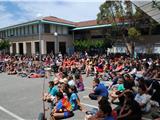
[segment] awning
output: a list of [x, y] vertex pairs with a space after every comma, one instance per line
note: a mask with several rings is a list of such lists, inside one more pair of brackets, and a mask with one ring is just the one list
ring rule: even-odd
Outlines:
[[160, 23], [160, 6], [159, 8], [160, 4], [160, 1], [158, 0], [151, 0], [143, 1], [145, 0], [142, 1], [132, 0], [133, 5], [134, 4], [142, 10], [147, 14], [153, 18], [153, 19], [159, 23]]

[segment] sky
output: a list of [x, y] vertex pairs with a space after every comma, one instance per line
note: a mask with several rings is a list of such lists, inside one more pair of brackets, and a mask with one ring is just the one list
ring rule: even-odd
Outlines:
[[52, 16], [58, 17], [61, 18], [75, 22], [91, 20], [96, 19], [96, 16], [99, 11], [99, 6], [106, 0], [0, 0], [0, 28], [6, 27], [12, 25], [24, 22], [31, 20], [33, 20], [39, 17]]

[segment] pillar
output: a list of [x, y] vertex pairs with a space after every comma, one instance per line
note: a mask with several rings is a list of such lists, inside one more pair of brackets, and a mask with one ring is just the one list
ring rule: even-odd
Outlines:
[[35, 42], [32, 41], [31, 44], [31, 54], [35, 54]]
[[11, 42], [10, 49], [10, 54], [13, 54], [13, 44]]
[[26, 42], [23, 42], [23, 54], [26, 55], [27, 53]]
[[41, 47], [40, 48], [42, 56], [44, 54], [46, 54], [46, 44], [44, 43], [47, 43], [43, 40], [40, 40], [40, 45]]
[[16, 42], [16, 54], [19, 54], [19, 44], [20, 43]]

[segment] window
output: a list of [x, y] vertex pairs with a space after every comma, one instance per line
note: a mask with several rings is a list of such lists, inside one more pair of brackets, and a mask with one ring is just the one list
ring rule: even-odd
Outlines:
[[16, 28], [16, 36], [18, 36], [18, 28]]
[[62, 26], [57, 26], [57, 30], [58, 34], [62, 34]]
[[20, 26], [19, 31], [20, 29], [20, 34], [19, 34], [21, 37], [22, 33], [22, 28]]
[[16, 28], [14, 28], [14, 36], [16, 36]]
[[18, 36], [20, 36], [20, 28], [18, 28]]
[[8, 30], [8, 36], [10, 36], [10, 30]]
[[50, 33], [50, 24], [44, 24], [44, 33]]
[[56, 26], [55, 25], [51, 25], [51, 33], [55, 33], [56, 29]]
[[[37, 34], [38, 32], [38, 24], [32, 26], [33, 34]], [[33, 31], [33, 29], [34, 29], [34, 30]]]
[[7, 32], [7, 30], [5, 30], [5, 36], [8, 37]]
[[28, 34], [30, 35], [32, 31], [32, 26], [29, 25], [28, 28]]
[[30, 30], [31, 34], [35, 34], [36, 33], [34, 29], [34, 25], [31, 26], [31, 32]]
[[21, 35], [24, 35], [24, 27], [22, 27], [21, 30]]
[[68, 34], [68, 28], [64, 26], [62, 27], [63, 29], [62, 30], [64, 35]]

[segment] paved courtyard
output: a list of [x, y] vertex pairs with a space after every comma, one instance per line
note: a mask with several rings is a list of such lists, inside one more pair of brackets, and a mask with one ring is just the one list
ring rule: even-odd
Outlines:
[[[34, 79], [22, 78], [15, 75], [13, 76], [6, 75], [5, 73], [1, 73], [0, 76], [0, 120], [35, 120], [38, 118], [38, 114], [43, 111], [42, 103], [41, 99], [42, 93], [43, 78], [41, 79]], [[86, 109], [92, 109], [92, 107], [97, 106], [97, 102], [96, 101], [92, 101], [87, 98], [86, 97], [91, 89], [92, 84], [91, 83], [92, 79], [91, 77], [87, 78], [84, 77], [84, 81], [85, 87], [86, 88], [84, 92], [79, 92], [79, 96], [82, 104], [85, 108]], [[73, 117], [67, 120], [83, 120], [85, 115], [84, 113], [80, 111], [76, 111], [74, 117]], [[46, 83], [46, 85], [45, 89], [47, 90], [48, 87], [47, 84], [49, 80], [47, 79], [45, 83]]]
[[[38, 118], [38, 114], [43, 111], [43, 106], [41, 98], [42, 96], [42, 89], [44, 78], [39, 79], [23, 78], [19, 77], [15, 75], [14, 76], [10, 76], [5, 73], [1, 73], [0, 76], [0, 120], [37, 120]], [[90, 100], [87, 96], [92, 89], [92, 83], [93, 77], [84, 77], [85, 91], [81, 92], [78, 93], [81, 101], [81, 103], [86, 110], [89, 110], [93, 108], [93, 107], [97, 107], [97, 101]], [[84, 120], [85, 113], [82, 112], [78, 110], [74, 112], [75, 114], [72, 118], [66, 119], [69, 120]], [[47, 91], [48, 86], [47, 82], [54, 78], [50, 78], [52, 79], [45, 79], [45, 90]], [[145, 115], [145, 118], [142, 119], [146, 120], [150, 120], [152, 119], [148, 119], [150, 115]], [[49, 119], [49, 110], [46, 114], [47, 118]], [[112, 105], [112, 107], [115, 107], [115, 105]], [[46, 103], [46, 107], [48, 106]], [[155, 111], [154, 108], [153, 111]]]

